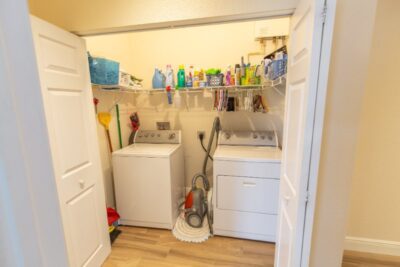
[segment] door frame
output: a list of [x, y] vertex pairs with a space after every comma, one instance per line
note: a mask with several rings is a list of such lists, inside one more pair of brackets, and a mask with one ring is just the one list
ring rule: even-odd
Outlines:
[[311, 138], [309, 144], [311, 146], [310, 153], [310, 160], [308, 181], [307, 190], [307, 204], [304, 218], [303, 239], [301, 255], [301, 267], [308, 267], [310, 258], [310, 257], [315, 209], [316, 209], [316, 202], [318, 179], [321, 151], [323, 130], [324, 124], [325, 109], [328, 86], [329, 71], [331, 56], [335, 17], [336, 11], [337, 0], [325, 0], [325, 10], [321, 12], [321, 16], [324, 16], [324, 23], [322, 35], [318, 77], [314, 115], [314, 123]]
[[22, 266], [28, 263], [33, 266], [68, 266], [68, 259], [55, 179], [52, 162], [40, 86], [29, 16], [27, 1], [23, 0], [0, 1], [0, 148], [0, 214], [2, 218], [0, 225], [0, 235], [5, 234], [5, 239], [0, 238], [0, 261], [7, 266]]
[[[5, 166], [1, 166], [6, 173], [19, 176], [7, 177], [0, 172], [0, 184], [6, 188], [9, 197], [6, 201], [12, 209], [7, 209], [4, 213], [12, 224], [1, 225], [5, 230], [9, 230], [16, 234], [12, 238], [14, 242], [14, 254], [7, 255], [12, 261], [18, 257], [27, 262], [48, 263], [47, 265], [68, 266], [68, 259], [63, 232], [61, 216], [54, 176], [47, 133], [39, 80], [35, 57], [27, 2], [23, 0], [8, 0], [0, 2], [0, 54], [5, 57], [5, 61], [0, 61], [0, 78], [4, 75], [5, 79], [0, 79], [0, 85], [5, 90], [0, 90], [0, 98], [10, 99], [10, 106], [0, 106], [0, 113], [6, 114], [16, 123], [10, 123], [5, 127], [0, 128], [0, 135], [7, 134], [10, 138], [0, 153], [0, 158], [6, 156], [6, 151], [14, 151], [13, 157], [14, 163], [5, 161]], [[323, 126], [333, 28], [335, 13], [336, 0], [327, 0], [328, 6], [322, 43], [316, 106], [314, 114], [315, 118], [312, 138], [311, 161], [309, 177], [309, 198], [307, 206], [303, 240], [302, 261], [302, 266], [308, 266], [311, 243], [317, 188], [318, 172]], [[52, 232], [45, 229], [48, 225], [53, 225]], [[26, 192], [25, 197], [21, 197], [21, 192]], [[25, 79], [20, 79], [23, 74]]]

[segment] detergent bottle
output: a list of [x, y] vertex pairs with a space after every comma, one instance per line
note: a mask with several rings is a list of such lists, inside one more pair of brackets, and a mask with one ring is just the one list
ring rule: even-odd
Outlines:
[[184, 65], [180, 65], [179, 68], [177, 75], [178, 85], [179, 88], [181, 88], [185, 87], [185, 74]]
[[152, 80], [152, 87], [155, 89], [164, 88], [164, 84], [163, 83], [165, 80], [165, 78], [159, 69], [155, 68], [154, 74]]

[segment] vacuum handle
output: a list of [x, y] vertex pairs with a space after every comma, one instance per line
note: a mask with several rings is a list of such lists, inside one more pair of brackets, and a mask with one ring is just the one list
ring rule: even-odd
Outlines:
[[193, 177], [192, 182], [192, 189], [193, 191], [196, 187], [197, 180], [200, 178], [202, 178], [203, 186], [205, 191], [209, 191], [210, 187], [210, 185], [209, 185], [207, 177], [206, 178], [205, 174], [197, 174]]

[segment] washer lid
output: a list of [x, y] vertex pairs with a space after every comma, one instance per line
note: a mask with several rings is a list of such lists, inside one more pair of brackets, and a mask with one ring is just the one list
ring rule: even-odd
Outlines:
[[113, 152], [113, 156], [131, 156], [154, 157], [168, 157], [180, 147], [180, 144], [145, 144], [141, 143], [143, 144], [133, 144], [122, 149], [117, 151]]
[[242, 161], [263, 162], [271, 162], [280, 163], [282, 155], [281, 149], [277, 147], [263, 146], [237, 146], [223, 145], [219, 145], [216, 150], [214, 154], [213, 158], [217, 160]]

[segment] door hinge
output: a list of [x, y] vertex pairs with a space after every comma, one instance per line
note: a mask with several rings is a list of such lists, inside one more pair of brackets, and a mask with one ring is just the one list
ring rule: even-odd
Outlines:
[[321, 15], [322, 19], [322, 23], [324, 24], [326, 20], [327, 12], [327, 3], [325, 2], [323, 7]]
[[311, 195], [309, 191], [306, 192], [305, 200], [306, 204], [310, 201], [310, 199]]

